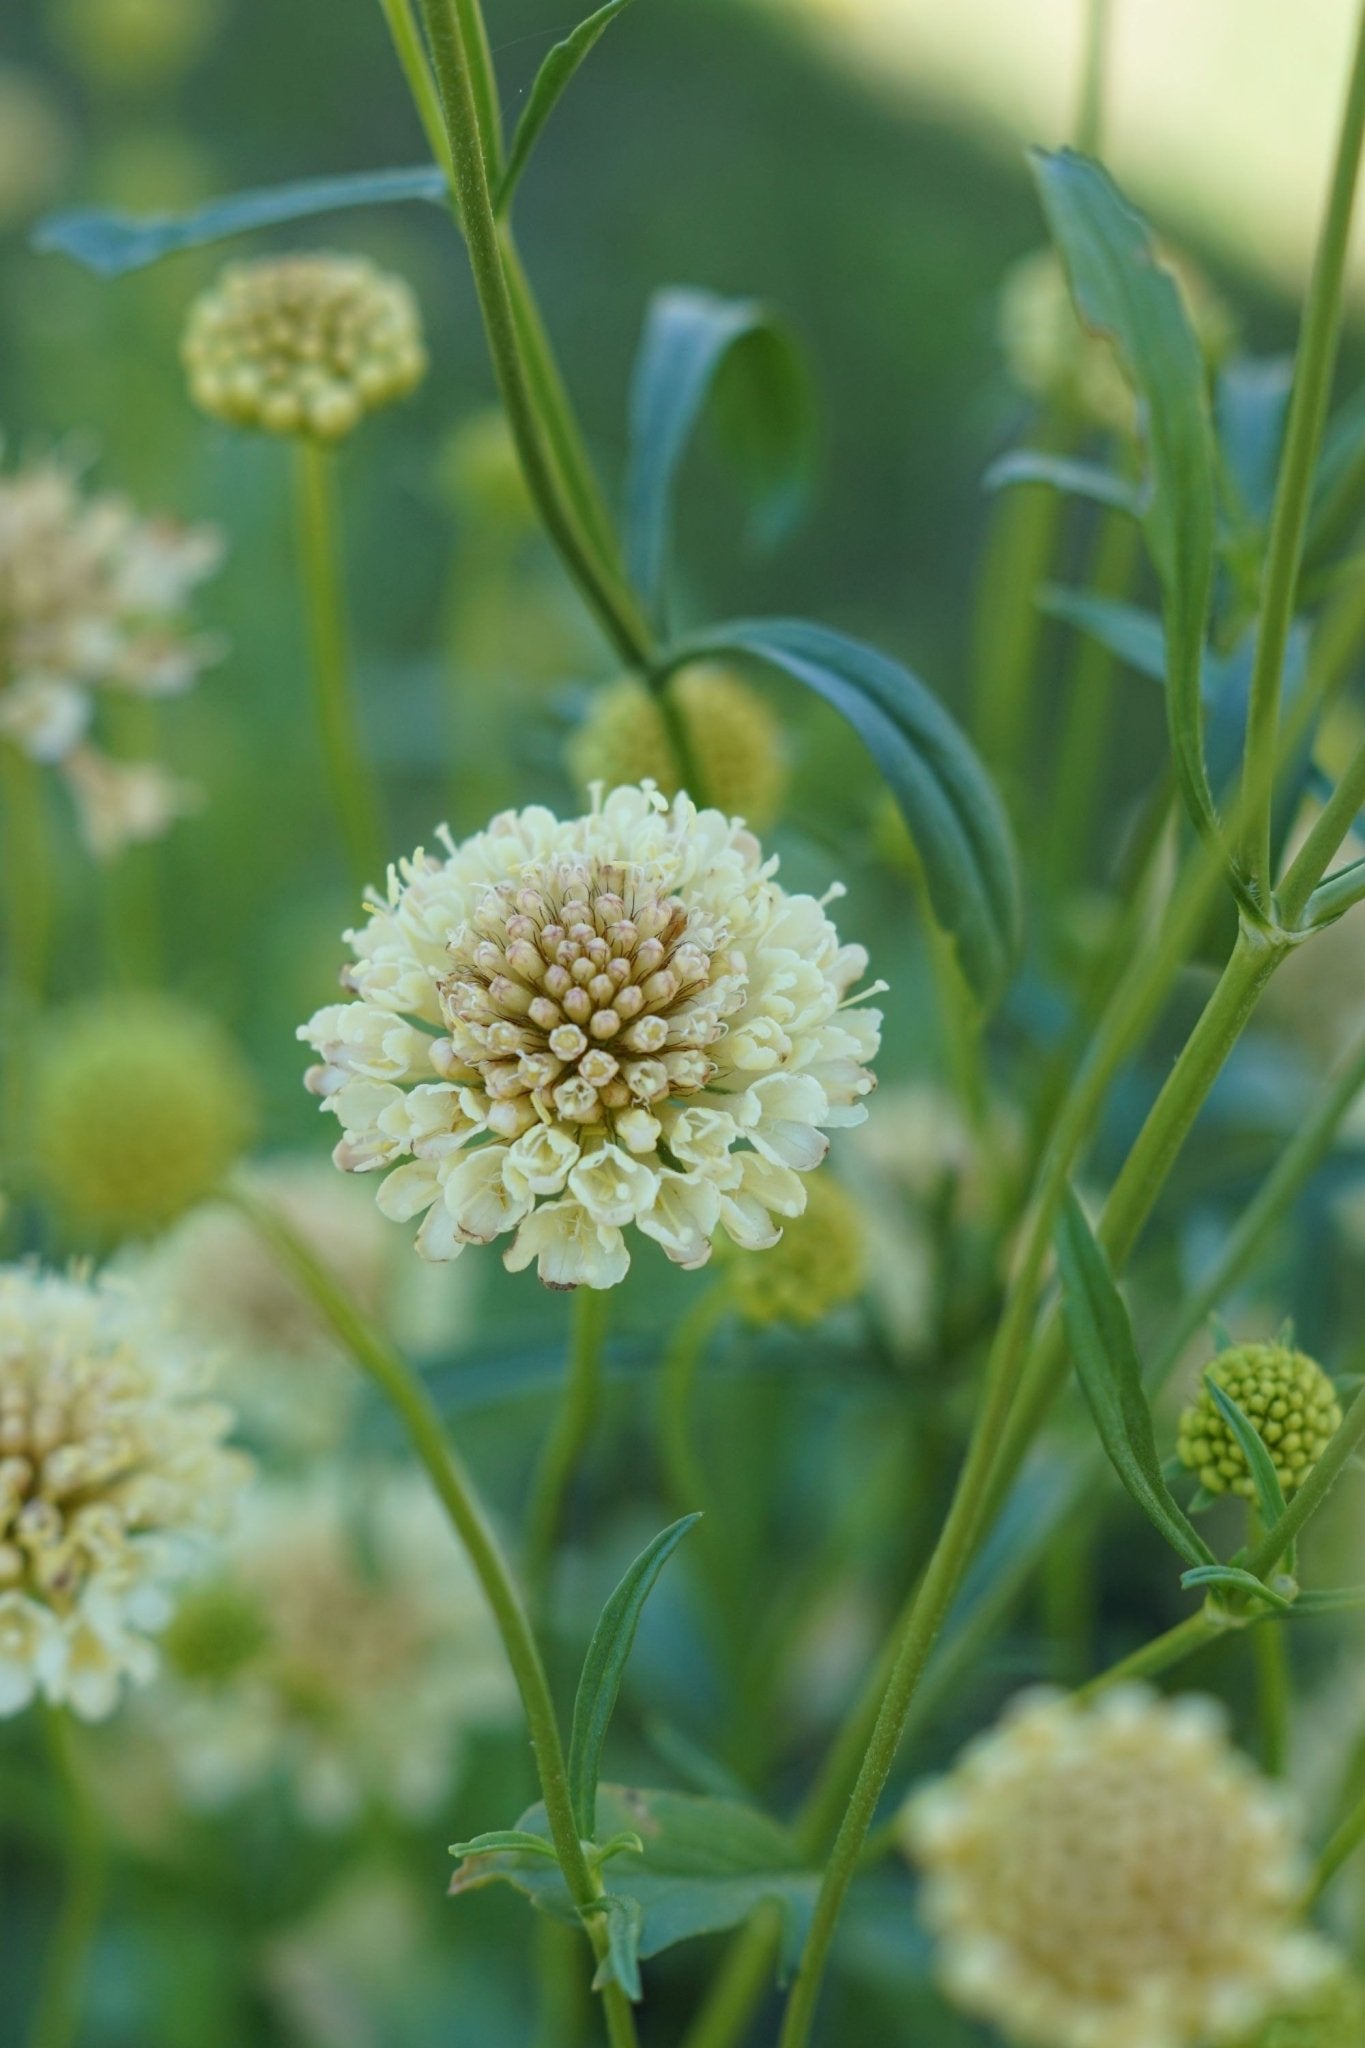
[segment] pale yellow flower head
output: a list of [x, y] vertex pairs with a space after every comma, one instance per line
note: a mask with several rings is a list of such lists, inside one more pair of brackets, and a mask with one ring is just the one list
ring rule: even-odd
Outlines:
[[203, 1373], [134, 1297], [108, 1281], [97, 1284], [14, 1266], [0, 1269], [0, 1714], [14, 1714], [37, 1696], [96, 1720], [113, 1711], [125, 1681], [144, 1682], [157, 1666], [153, 1636], [170, 1618], [176, 1581], [194, 1555], [194, 1540], [221, 1526], [247, 1473], [244, 1459], [224, 1447], [231, 1412], [199, 1397]]
[[1330, 1952], [1296, 1922], [1305, 1876], [1299, 1829], [1279, 1793], [1230, 1747], [1218, 1708], [1202, 1698], [1166, 1702], [1142, 1688], [1124, 1688], [1087, 1707], [1052, 1693], [1027, 1694], [996, 1729], [970, 1746], [951, 1774], [912, 1798], [905, 1812], [906, 1847], [923, 1872], [922, 1913], [937, 1937], [944, 1988], [965, 2008], [999, 2026], [1008, 2039], [1042, 2048], [1222, 2048], [1326, 1977]]
[[805, 1210], [785, 1223], [779, 1244], [763, 1254], [736, 1249], [727, 1261], [727, 1284], [732, 1302], [744, 1320], [760, 1326], [782, 1324], [810, 1327], [859, 1296], [867, 1277], [867, 1221], [854, 1197], [827, 1174], [809, 1182]]
[[304, 1819], [319, 1827], [341, 1826], [375, 1803], [413, 1818], [430, 1818], [448, 1794], [472, 1729], [504, 1722], [516, 1703], [511, 1677], [471, 1569], [423, 1480], [415, 1474], [328, 1466], [301, 1481], [258, 1488], [249, 1501], [220, 1577], [185, 1601], [166, 1638], [166, 1662], [179, 1681], [147, 1708], [187, 1796], [204, 1808], [224, 1806], [282, 1774]]
[[[666, 685], [709, 800], [721, 811], [742, 816], [756, 830], [765, 830], [778, 816], [788, 779], [780, 722], [760, 694], [741, 677], [714, 663], [696, 663], [677, 672]], [[597, 782], [609, 787], [652, 780], [668, 795], [676, 794], [683, 779], [659, 701], [641, 681], [627, 676], [596, 690], [586, 718], [568, 742], [568, 764], [577, 784], [586, 792]]]
[[69, 1222], [102, 1238], [135, 1235], [163, 1226], [215, 1191], [245, 1144], [254, 1120], [255, 1092], [238, 1050], [216, 1020], [167, 995], [113, 993], [74, 1005], [48, 1024], [33, 1079], [32, 1118], [34, 1165], [41, 1181]]
[[306, 253], [231, 266], [191, 307], [181, 348], [193, 399], [206, 413], [232, 424], [333, 442], [346, 437], [365, 416], [410, 393], [423, 378], [427, 362], [416, 300], [407, 284], [360, 257]]
[[584, 816], [562, 821], [543, 808], [505, 813], [472, 839], [399, 863], [365, 927], [348, 935], [356, 959], [344, 978], [355, 999], [320, 1010], [299, 1033], [320, 1058], [308, 1081], [343, 1127], [334, 1158], [346, 1170], [384, 1173], [378, 1204], [396, 1221], [421, 1216], [418, 1251], [437, 1260], [515, 1232], [504, 1262], [514, 1271], [535, 1262], [547, 1285], [610, 1287], [624, 1278], [631, 1257], [624, 1232], [632, 1225], [687, 1269], [705, 1264], [718, 1231], [752, 1250], [772, 1245], [806, 1203], [805, 1176], [825, 1158], [828, 1130], [862, 1121], [881, 1021], [851, 994], [868, 967], [861, 947], [843, 946], [821, 900], [785, 892], [744, 823], [645, 786], [617, 788]]
[[[1303, 1484], [1342, 1421], [1342, 1413], [1332, 1381], [1312, 1358], [1284, 1344], [1261, 1342], [1234, 1346], [1220, 1353], [1207, 1371], [1238, 1405], [1268, 1449], [1284, 1492], [1290, 1494]], [[1180, 1417], [1177, 1448], [1182, 1464], [1196, 1472], [1207, 1492], [1218, 1494], [1231, 1491], [1255, 1501], [1256, 1489], [1243, 1451], [1206, 1387]]]

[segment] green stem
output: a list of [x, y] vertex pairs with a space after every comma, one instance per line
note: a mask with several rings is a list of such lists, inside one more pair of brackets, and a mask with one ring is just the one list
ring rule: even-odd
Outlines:
[[1324, 876], [1329, 863], [1355, 824], [1365, 798], [1365, 746], [1356, 752], [1293, 859], [1277, 894], [1279, 914], [1286, 926], [1297, 927], [1311, 895]]
[[[1047, 868], [1054, 887], [1060, 889], [1077, 879], [1092, 837], [1104, 781], [1104, 767], [1115, 699], [1117, 661], [1112, 651], [1090, 635], [1081, 635], [1072, 673], [1053, 785]], [[1141, 556], [1141, 528], [1125, 514], [1109, 513], [1103, 520], [1087, 585], [1099, 597], [1118, 599], [1127, 594]]]
[[1075, 129], [1075, 148], [1083, 154], [1098, 158], [1101, 151], [1105, 109], [1104, 105], [1112, 0], [1087, 0], [1084, 44], [1079, 101]]
[[309, 626], [316, 717], [322, 753], [336, 814], [351, 862], [353, 880], [360, 889], [381, 883], [385, 867], [385, 848], [378, 801], [369, 777], [347, 657], [332, 451], [307, 436], [297, 438], [294, 453], [299, 554]]
[[1365, 1840], [1365, 1794], [1362, 1794], [1355, 1805], [1342, 1821], [1329, 1840], [1318, 1861], [1305, 1901], [1305, 1911], [1315, 1905], [1333, 1878]]
[[1263, 1579], [1274, 1569], [1324, 1502], [1365, 1436], [1365, 1389], [1361, 1390], [1348, 1408], [1343, 1421], [1302, 1486], [1293, 1495], [1283, 1515], [1244, 1559], [1246, 1570]]
[[[105, 911], [110, 979], [124, 986], [145, 987], [164, 981], [165, 955], [161, 918], [159, 845], [129, 844], [103, 863], [101, 879]], [[159, 707], [152, 699], [110, 691], [104, 721], [116, 760], [157, 759], [160, 753]]]
[[602, 1356], [609, 1304], [608, 1292], [581, 1286], [573, 1295], [571, 1337], [565, 1385], [559, 1410], [543, 1450], [532, 1485], [526, 1549], [526, 1577], [536, 1607], [543, 1610], [557, 1542], [561, 1532], [566, 1499], [599, 1412], [602, 1388]]
[[1227, 1633], [1229, 1623], [1214, 1618], [1207, 1610], [1201, 1610], [1157, 1637], [1092, 1680], [1074, 1695], [1079, 1702], [1088, 1702], [1119, 1685], [1143, 1682], [1156, 1677]]
[[1289, 1663], [1288, 1635], [1284, 1627], [1257, 1627], [1253, 1632], [1252, 1644], [1256, 1667], [1258, 1711], [1263, 1768], [1269, 1776], [1284, 1777], [1288, 1766], [1290, 1721], [1292, 1710], [1292, 1688]]
[[3, 854], [6, 952], [9, 965], [7, 980], [17, 1004], [36, 1013], [44, 999], [51, 946], [53, 917], [52, 869], [48, 841], [43, 769], [18, 746], [6, 740], [0, 743], [0, 823], [3, 827]]
[[[224, 1198], [240, 1211], [316, 1305], [348, 1351], [390, 1403], [468, 1555], [494, 1619], [520, 1693], [551, 1836], [568, 1892], [580, 1911], [601, 1894], [602, 1886], [587, 1860], [575, 1823], [562, 1742], [544, 1665], [521, 1593], [477, 1490], [447, 1437], [430, 1397], [410, 1365], [365, 1318], [317, 1256], [280, 1215], [236, 1184], [225, 1190]], [[611, 2048], [634, 2048], [635, 2030], [630, 2004], [613, 1983], [602, 1993]], [[599, 1961], [606, 1951], [606, 1934], [595, 1914], [583, 1923]]]
[[1283, 454], [1280, 464], [1263, 585], [1260, 624], [1250, 689], [1244, 780], [1251, 804], [1243, 842], [1243, 858], [1262, 905], [1269, 906], [1271, 885], [1271, 812], [1284, 662], [1295, 606], [1313, 476], [1329, 403], [1339, 339], [1343, 281], [1365, 125], [1365, 10], [1362, 6], [1328, 201], [1303, 318]]
[[28, 2048], [71, 2048], [77, 2037], [91, 1952], [97, 1931], [104, 1889], [103, 1831], [81, 1771], [72, 1719], [64, 1708], [47, 1708], [41, 1713], [54, 1770], [65, 1806], [67, 1863], [66, 1894], [46, 1955]]
[[676, 1515], [709, 1509], [710, 1489], [696, 1452], [693, 1428], [693, 1410], [696, 1376], [706, 1345], [728, 1307], [728, 1291], [722, 1282], [706, 1290], [679, 1321], [666, 1350], [660, 1379], [659, 1402], [659, 1448], [670, 1501]]
[[480, 131], [474, 80], [476, 61], [466, 20], [474, 0], [420, 0], [450, 148], [450, 161], [489, 351], [526, 481], [551, 539], [610, 643], [632, 668], [646, 667], [650, 656], [650, 635], [634, 598], [617, 569], [596, 549], [565, 487], [523, 350], [522, 333], [504, 265], [504, 248], [494, 210]]

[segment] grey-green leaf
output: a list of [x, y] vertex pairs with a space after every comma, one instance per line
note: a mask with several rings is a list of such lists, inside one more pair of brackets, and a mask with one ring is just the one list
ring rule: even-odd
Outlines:
[[607, 1926], [608, 1948], [593, 1978], [593, 1989], [604, 1990], [609, 1982], [617, 1982], [630, 2000], [639, 2002], [643, 1994], [639, 1966], [640, 1956], [639, 1947], [643, 1922], [643, 1910], [637, 1898], [615, 1894], [602, 1894], [585, 1912], [603, 1916]]
[[609, 25], [632, 0], [608, 0], [574, 29], [568, 36], [553, 46], [539, 68], [524, 109], [519, 119], [496, 195], [497, 211], [504, 212], [553, 108], [586, 56]]
[[555, 1852], [552, 1844], [547, 1840], [519, 1829], [489, 1831], [467, 1841], [451, 1844], [449, 1853], [462, 1861], [490, 1854], [512, 1852], [547, 1855], [554, 1861]]
[[596, 1833], [596, 1789], [605, 1739], [644, 1605], [668, 1557], [701, 1516], [694, 1512], [664, 1529], [635, 1559], [603, 1608], [584, 1661], [573, 1712], [568, 1767], [572, 1804], [581, 1835], [587, 1837]]
[[1142, 497], [1130, 480], [1097, 464], [1051, 454], [1044, 450], [1015, 449], [998, 458], [987, 470], [982, 485], [988, 492], [1019, 484], [1042, 484], [1068, 495], [1079, 496], [1126, 513], [1135, 518], [1142, 516]]
[[112, 277], [147, 266], [172, 253], [298, 219], [359, 206], [417, 200], [446, 204], [449, 190], [444, 172], [434, 164], [313, 179], [273, 187], [254, 189], [215, 200], [187, 213], [136, 217], [117, 212], [83, 208], [63, 211], [47, 217], [34, 231], [33, 246], [40, 251], [62, 253], [100, 275]]
[[1104, 1449], [1126, 1489], [1166, 1540], [1190, 1566], [1216, 1565], [1216, 1557], [1176, 1502], [1164, 1480], [1130, 1322], [1104, 1253], [1091, 1230], [1074, 1192], [1068, 1188], [1056, 1234], [1066, 1327], [1075, 1364]]
[[808, 377], [793, 337], [771, 308], [752, 300], [729, 300], [701, 290], [670, 287], [652, 298], [632, 376], [630, 399], [630, 451], [626, 487], [626, 553], [631, 578], [652, 614], [660, 615], [672, 532], [675, 486], [684, 455], [708, 403], [755, 504], [754, 537], [768, 545], [780, 538], [801, 510], [813, 466], [815, 413]]
[[1172, 750], [1184, 796], [1197, 822], [1206, 829], [1215, 824], [1215, 808], [1203, 757], [1200, 672], [1215, 561], [1216, 459], [1205, 364], [1174, 280], [1160, 262], [1148, 226], [1098, 165], [1068, 149], [1056, 153], [1034, 152], [1032, 160], [1050, 228], [1066, 266], [1078, 313], [1087, 327], [1111, 339], [1121, 367], [1140, 397], [1151, 477], [1143, 524], [1163, 591], [1169, 669], [1167, 691]]
[[896, 798], [918, 852], [935, 918], [955, 943], [963, 972], [979, 1001], [988, 1005], [1002, 994], [1018, 953], [1021, 917], [1017, 864], [1010, 825], [993, 783], [963, 733], [938, 699], [905, 667], [875, 649], [822, 626], [798, 619], [737, 621], [714, 627], [669, 650], [660, 667], [665, 673], [694, 658], [752, 659], [777, 669], [828, 701], [863, 739]]
[[1273, 1527], [1285, 1512], [1286, 1504], [1279, 1478], [1267, 1446], [1252, 1422], [1231, 1395], [1217, 1381], [1210, 1370], [1204, 1373], [1204, 1384], [1217, 1409], [1236, 1439], [1246, 1461], [1256, 1492], [1258, 1508], [1265, 1526]]
[[1166, 673], [1166, 643], [1161, 621], [1154, 614], [1138, 606], [1055, 585], [1043, 585], [1035, 599], [1041, 610], [1095, 639], [1128, 666], [1149, 679], [1164, 684]]

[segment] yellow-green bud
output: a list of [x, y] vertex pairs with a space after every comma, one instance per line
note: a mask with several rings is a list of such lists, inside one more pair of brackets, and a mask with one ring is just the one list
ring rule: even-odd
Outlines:
[[212, 1193], [242, 1151], [254, 1121], [254, 1088], [236, 1045], [215, 1020], [170, 996], [114, 993], [73, 1007], [51, 1024], [35, 1071], [32, 1125], [36, 1173], [71, 1224], [105, 1239], [142, 1234], [166, 1224]]
[[214, 1581], [195, 1588], [182, 1600], [160, 1640], [168, 1662], [180, 1676], [211, 1684], [226, 1681], [252, 1660], [270, 1639], [270, 1626], [257, 1601], [247, 1591], [228, 1581]]
[[74, 65], [97, 85], [148, 92], [185, 72], [203, 53], [222, 20], [221, 0], [51, 0], [49, 11], [53, 33]]
[[[1208, 1369], [1209, 1376], [1237, 1403], [1267, 1447], [1284, 1492], [1288, 1495], [1302, 1485], [1343, 1419], [1333, 1384], [1321, 1367], [1307, 1355], [1278, 1343], [1251, 1343], [1224, 1350]], [[1219, 1494], [1230, 1491], [1254, 1500], [1257, 1493], [1243, 1453], [1207, 1386], [1179, 1418], [1177, 1451], [1183, 1464], [1196, 1473], [1208, 1493]]]
[[493, 405], [466, 418], [447, 439], [438, 458], [438, 476], [462, 517], [472, 524], [490, 526], [506, 532], [516, 532], [533, 526], [536, 518], [534, 505], [524, 480], [513, 437], [502, 409]]
[[806, 1206], [801, 1215], [784, 1221], [781, 1239], [769, 1249], [726, 1252], [726, 1263], [732, 1303], [746, 1321], [761, 1326], [784, 1323], [810, 1327], [861, 1293], [867, 1274], [866, 1225], [855, 1199], [826, 1173], [806, 1178]]
[[1359, 1977], [1342, 1971], [1297, 2004], [1274, 2017], [1242, 2044], [1242, 2048], [1359, 2048], [1365, 2040], [1365, 1983]]
[[[773, 822], [779, 811], [787, 780], [779, 722], [761, 696], [741, 678], [718, 665], [697, 663], [678, 672], [667, 684], [703, 785], [704, 800], [728, 815], [738, 815], [760, 832]], [[569, 741], [568, 758], [571, 773], [585, 790], [596, 781], [612, 788], [651, 779], [670, 797], [681, 787], [681, 777], [662, 709], [645, 685], [632, 678], [623, 678], [596, 691], [588, 717]]]
[[191, 307], [181, 348], [193, 399], [205, 412], [229, 423], [331, 441], [346, 437], [364, 416], [408, 394], [421, 380], [427, 364], [416, 300], [406, 283], [361, 258], [321, 254], [272, 259], [230, 267]]

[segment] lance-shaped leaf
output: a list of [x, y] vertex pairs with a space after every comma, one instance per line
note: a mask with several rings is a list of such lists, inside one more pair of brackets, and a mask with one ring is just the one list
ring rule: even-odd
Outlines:
[[596, 1831], [596, 1791], [604, 1743], [644, 1605], [668, 1557], [701, 1516], [694, 1512], [664, 1529], [633, 1562], [603, 1608], [584, 1661], [573, 1713], [568, 1765], [571, 1799], [580, 1833], [587, 1838]]
[[[598, 1790], [598, 1819], [603, 1832], [634, 1831], [645, 1845], [640, 1855], [622, 1852], [610, 1862], [612, 1896], [637, 1903], [640, 1915], [635, 1945], [638, 1956], [645, 1960], [679, 1943], [739, 1926], [762, 1904], [774, 1904], [780, 1913], [782, 1966], [788, 1971], [798, 1959], [819, 1885], [819, 1872], [804, 1867], [790, 1832], [761, 1812], [742, 1803], [670, 1791], [634, 1790], [604, 1783]], [[513, 1853], [478, 1857], [455, 1872], [450, 1889], [457, 1895], [498, 1880], [512, 1884], [542, 1910], [569, 1923], [579, 1918], [558, 1867], [545, 1858]], [[549, 1836], [543, 1806], [538, 1805], [521, 1817], [518, 1828]]]
[[1121, 367], [1140, 398], [1151, 475], [1143, 526], [1162, 587], [1169, 665], [1167, 692], [1172, 751], [1185, 799], [1201, 828], [1216, 828], [1215, 808], [1203, 756], [1200, 674], [1214, 563], [1216, 464], [1205, 364], [1174, 279], [1159, 261], [1148, 226], [1098, 165], [1066, 149], [1058, 153], [1034, 152], [1032, 160], [1048, 222], [1066, 267], [1077, 310], [1085, 326], [1111, 340]]
[[994, 784], [959, 727], [941, 703], [911, 671], [875, 649], [822, 626], [798, 619], [738, 621], [714, 627], [669, 650], [660, 668], [664, 674], [697, 657], [748, 658], [777, 669], [830, 703], [863, 739], [896, 798], [919, 855], [934, 917], [955, 943], [963, 971], [979, 1002], [992, 1003], [1003, 990], [1017, 955], [1021, 918], [1017, 865], [1010, 826]]
[[1072, 1190], [1068, 1189], [1056, 1235], [1066, 1328], [1076, 1368], [1105, 1451], [1128, 1492], [1167, 1541], [1188, 1564], [1195, 1567], [1217, 1565], [1217, 1559], [1172, 1496], [1163, 1476], [1129, 1317], [1104, 1255]]
[[551, 48], [537, 72], [524, 109], [518, 122], [495, 200], [499, 212], [505, 210], [553, 108], [578, 69], [607, 27], [632, 0], [608, 0]]
[[1036, 600], [1040, 610], [1090, 636], [1128, 666], [1149, 679], [1164, 684], [1166, 673], [1166, 646], [1164, 630], [1158, 616], [1138, 606], [1055, 585], [1043, 585]]
[[1204, 1373], [1204, 1383], [1209, 1395], [1242, 1451], [1256, 1492], [1257, 1503], [1263, 1523], [1268, 1528], [1274, 1526], [1285, 1512], [1286, 1504], [1278, 1474], [1267, 1446], [1252, 1422], [1232, 1396], [1218, 1383], [1211, 1370]]
[[110, 277], [151, 265], [168, 254], [309, 216], [361, 206], [415, 200], [446, 204], [449, 196], [446, 174], [435, 165], [309, 179], [275, 187], [254, 189], [214, 200], [191, 212], [140, 217], [95, 209], [71, 209], [48, 216], [35, 230], [32, 243], [39, 251], [62, 253], [102, 276]]
[[1181, 1584], [1188, 1590], [1220, 1590], [1263, 1602], [1277, 1612], [1289, 1613], [1297, 1607], [1297, 1600], [1289, 1598], [1275, 1587], [1266, 1584], [1248, 1571], [1234, 1566], [1215, 1563], [1192, 1568], [1181, 1575]]
[[631, 579], [652, 613], [659, 614], [672, 534], [675, 490], [679, 469], [698, 423], [710, 404], [726, 447], [755, 501], [754, 533], [768, 545], [780, 538], [799, 512], [807, 490], [814, 454], [814, 406], [802, 358], [788, 330], [769, 307], [752, 300], [730, 300], [695, 289], [669, 288], [651, 299], [631, 381], [629, 462], [626, 487], [626, 552]]
[[1096, 464], [1048, 453], [1043, 450], [1014, 449], [999, 458], [987, 469], [982, 485], [988, 492], [1019, 484], [1042, 484], [1064, 494], [1078, 496], [1124, 512], [1135, 518], [1142, 516], [1143, 498], [1130, 479]]

